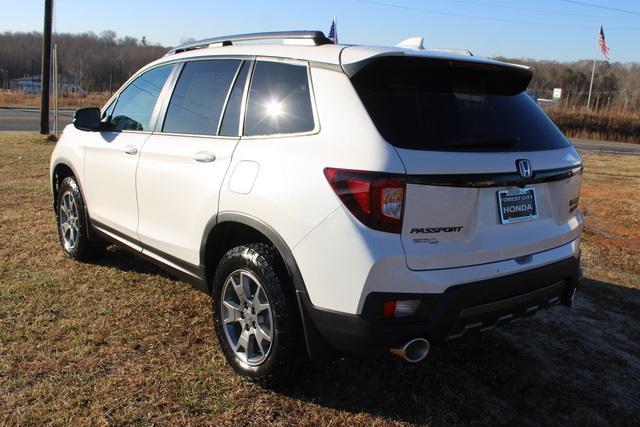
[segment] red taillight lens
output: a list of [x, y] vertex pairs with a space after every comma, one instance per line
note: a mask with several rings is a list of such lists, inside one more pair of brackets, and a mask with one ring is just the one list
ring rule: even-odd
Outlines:
[[367, 226], [377, 230], [395, 233], [401, 233], [406, 179], [404, 175], [389, 174], [385, 173], [348, 170], [332, 168], [326, 168], [324, 172], [327, 179], [335, 192], [353, 215], [361, 222]]
[[384, 303], [383, 310], [383, 317], [387, 319], [393, 317], [395, 314], [397, 302], [395, 301], [387, 301]]

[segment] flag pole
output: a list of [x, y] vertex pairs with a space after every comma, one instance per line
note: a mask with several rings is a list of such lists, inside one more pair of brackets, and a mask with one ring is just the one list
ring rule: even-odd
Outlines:
[[587, 103], [587, 109], [591, 108], [590, 107], [590, 102], [592, 94], [592, 90], [595, 72], [595, 70], [598, 54], [598, 41], [596, 41], [596, 47], [594, 59], [593, 63], [591, 79]]

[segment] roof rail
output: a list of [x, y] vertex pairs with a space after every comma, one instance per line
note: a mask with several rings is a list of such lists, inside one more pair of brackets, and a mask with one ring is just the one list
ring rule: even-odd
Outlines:
[[321, 31], [284, 31], [282, 32], [269, 32], [242, 34], [218, 37], [188, 43], [175, 47], [168, 51], [166, 55], [170, 55], [192, 50], [204, 48], [208, 47], [213, 44], [218, 44], [222, 46], [227, 46], [237, 42], [264, 40], [300, 40], [309, 41], [316, 45], [332, 43]]
[[428, 48], [427, 51], [441, 52], [461, 55], [468, 56], [474, 56], [471, 51], [464, 49], [459, 49], [439, 48]]

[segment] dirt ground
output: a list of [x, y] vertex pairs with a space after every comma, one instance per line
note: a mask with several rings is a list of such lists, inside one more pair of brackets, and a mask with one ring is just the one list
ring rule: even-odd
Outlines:
[[294, 383], [276, 390], [266, 390], [238, 379], [227, 365], [212, 334], [209, 298], [114, 246], [95, 264], [81, 264], [65, 258], [57, 243], [48, 183], [48, 161], [53, 146], [34, 134], [2, 133], [0, 141], [0, 425], [102, 425], [106, 424], [215, 425], [407, 425], [640, 425], [640, 156], [585, 154], [585, 182], [580, 203], [586, 219], [583, 247], [584, 283], [574, 308], [557, 307], [504, 328], [435, 347], [426, 362], [411, 366], [390, 355], [364, 359], [345, 359], [314, 369]]

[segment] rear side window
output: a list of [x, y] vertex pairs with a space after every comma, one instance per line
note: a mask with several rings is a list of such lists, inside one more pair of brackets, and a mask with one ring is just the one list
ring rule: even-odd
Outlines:
[[568, 141], [546, 115], [524, 91], [528, 84], [532, 74], [527, 70], [488, 64], [479, 64], [436, 59], [387, 57], [373, 62], [352, 76], [352, 83], [381, 135], [391, 144], [400, 148], [422, 150], [479, 151], [532, 151], [556, 149], [568, 146]]
[[163, 128], [164, 132], [189, 134], [216, 135], [221, 114], [228, 93], [241, 61], [237, 60], [188, 61], [184, 66], [175, 88], [168, 107]]
[[276, 62], [260, 61], [256, 64], [249, 95], [244, 135], [265, 135], [295, 133], [311, 131], [315, 128], [309, 88], [307, 66]]
[[127, 130], [146, 131], [150, 131], [152, 126], [150, 122], [153, 111], [160, 93], [172, 69], [173, 65], [165, 65], [146, 72], [137, 78], [122, 91], [119, 96], [111, 115], [110, 123], [115, 131]]

